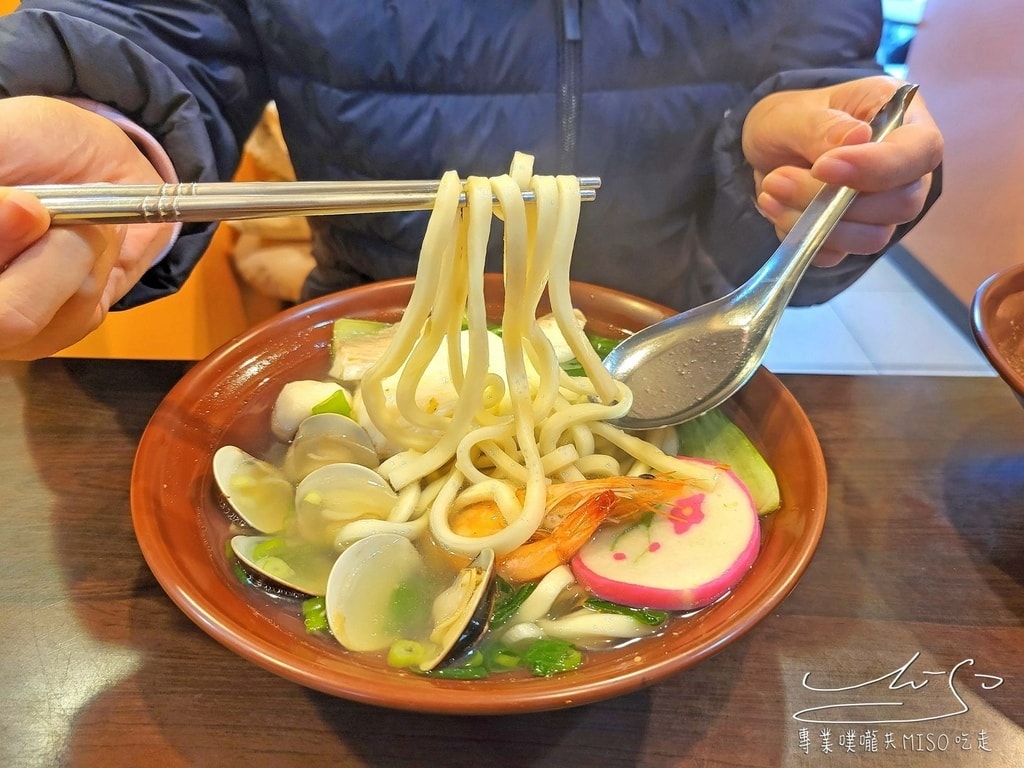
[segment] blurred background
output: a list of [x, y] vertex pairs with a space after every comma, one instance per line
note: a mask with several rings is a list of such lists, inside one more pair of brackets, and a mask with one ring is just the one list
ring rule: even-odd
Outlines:
[[[1024, 163], [1018, 130], [1024, 105], [1024, 53], [1018, 41], [1024, 36], [1024, 18], [1017, 0], [884, 0], [885, 27], [877, 58], [893, 75], [918, 82], [946, 138], [943, 196], [920, 225], [849, 290], [823, 306], [788, 310], [768, 352], [767, 367], [780, 372], [988, 375], [992, 372], [974, 345], [968, 325], [968, 307], [978, 285], [991, 273], [1024, 259], [1024, 232], [1014, 209], [1019, 196], [1015, 187]], [[241, 278], [231, 259], [239, 234], [225, 225], [185, 289], [172, 298], [110, 316], [102, 328], [61, 355], [195, 360], [282, 307], [282, 303]], [[260, 178], [263, 168], [248, 155], [239, 171], [240, 179]], [[0, 0], [0, 14], [18, 6], [16, 0]]]

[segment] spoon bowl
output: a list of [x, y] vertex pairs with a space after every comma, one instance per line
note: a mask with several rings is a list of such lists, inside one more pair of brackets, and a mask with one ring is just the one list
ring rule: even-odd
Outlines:
[[[623, 340], [605, 357], [604, 364], [613, 377], [628, 385], [634, 394], [630, 412], [612, 423], [627, 429], [648, 429], [682, 423], [718, 406], [745, 384], [760, 365], [780, 317], [808, 266], [857, 194], [852, 188], [826, 185], [819, 191], [771, 257], [751, 279], [723, 297], [654, 324]], [[900, 125], [918, 86], [909, 83], [901, 86], [871, 121], [872, 141], [880, 141]]]

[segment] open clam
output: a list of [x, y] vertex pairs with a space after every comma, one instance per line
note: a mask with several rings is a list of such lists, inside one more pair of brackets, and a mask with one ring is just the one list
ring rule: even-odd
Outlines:
[[321, 596], [325, 594], [327, 581], [337, 555], [333, 550], [314, 546], [288, 538], [268, 536], [237, 535], [230, 540], [231, 550], [246, 569], [293, 591], [310, 595]]
[[[421, 670], [428, 671], [456, 659], [471, 649], [487, 630], [495, 598], [494, 553], [487, 549], [443, 587], [429, 575], [424, 560], [412, 542], [397, 534], [376, 534], [361, 540], [344, 551], [334, 564], [327, 584], [326, 599], [328, 623], [337, 640], [347, 649], [355, 651], [382, 651], [398, 640], [411, 640], [423, 645], [424, 654], [418, 665]], [[442, 591], [431, 598], [439, 587]]]
[[375, 470], [379, 465], [379, 458], [365, 429], [351, 418], [334, 413], [324, 413], [308, 417], [301, 422], [284, 459], [284, 475], [296, 484], [315, 470], [328, 464], [343, 463], [357, 464]]
[[275, 465], [252, 456], [236, 446], [226, 445], [217, 450], [213, 457], [212, 468], [215, 482], [225, 500], [242, 520], [261, 533], [275, 533], [283, 529], [294, 508], [294, 486]]
[[496, 584], [494, 576], [495, 558], [493, 550], [485, 549], [470, 563], [460, 570], [447, 589], [435, 598], [432, 608], [432, 629], [429, 637], [431, 650], [420, 664], [420, 669], [426, 671], [452, 662], [469, 651], [484, 634], [489, 625], [496, 595]]
[[306, 542], [332, 547], [338, 532], [345, 524], [362, 519], [386, 519], [397, 502], [398, 495], [378, 473], [362, 465], [347, 463], [337, 463], [323, 466], [307, 474], [295, 489], [296, 532]]
[[348, 650], [363, 652], [385, 650], [407, 632], [404, 622], [393, 619], [396, 592], [422, 581], [425, 575], [424, 561], [411, 540], [396, 534], [376, 534], [358, 541], [343, 552], [337, 559], [328, 578], [325, 599], [328, 624], [336, 639]]

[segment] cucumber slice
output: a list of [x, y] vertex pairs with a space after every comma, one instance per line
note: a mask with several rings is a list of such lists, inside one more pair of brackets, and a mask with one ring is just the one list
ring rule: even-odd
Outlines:
[[681, 455], [702, 458], [728, 465], [748, 489], [759, 514], [766, 514], [779, 508], [781, 501], [779, 486], [775, 474], [762, 455], [742, 430], [738, 427], [719, 409], [714, 409], [677, 427]]

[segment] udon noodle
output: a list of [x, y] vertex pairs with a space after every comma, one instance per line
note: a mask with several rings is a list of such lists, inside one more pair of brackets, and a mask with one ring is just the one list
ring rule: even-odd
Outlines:
[[[378, 469], [400, 495], [406, 508], [401, 525], [420, 513], [436, 543], [457, 554], [472, 556], [488, 547], [502, 556], [531, 539], [543, 523], [551, 486], [590, 478], [663, 474], [701, 486], [714, 483], [715, 469], [671, 455], [650, 440], [620, 430], [605, 422], [628, 413], [633, 398], [628, 388], [608, 375], [576, 318], [570, 294], [570, 265], [580, 211], [580, 191], [577, 177], [532, 175], [532, 158], [518, 153], [508, 174], [490, 178], [470, 177], [464, 186], [454, 170], [443, 175], [426, 231], [411, 298], [388, 348], [362, 378], [358, 394], [364, 414], [396, 450]], [[501, 319], [500, 359], [495, 359], [493, 336], [488, 329], [484, 293], [484, 261], [495, 208], [492, 195], [504, 224], [504, 307]], [[505, 523], [499, 530], [475, 536], [456, 532], [450, 522], [452, 513], [482, 499], [495, 503]], [[538, 307], [546, 291], [558, 330], [587, 375], [574, 378], [560, 368], [553, 345], [538, 323]], [[439, 354], [446, 360], [452, 387], [458, 396], [450, 403], [417, 400], [417, 388], [426, 370]], [[534, 192], [534, 203], [524, 203], [523, 190]]]

